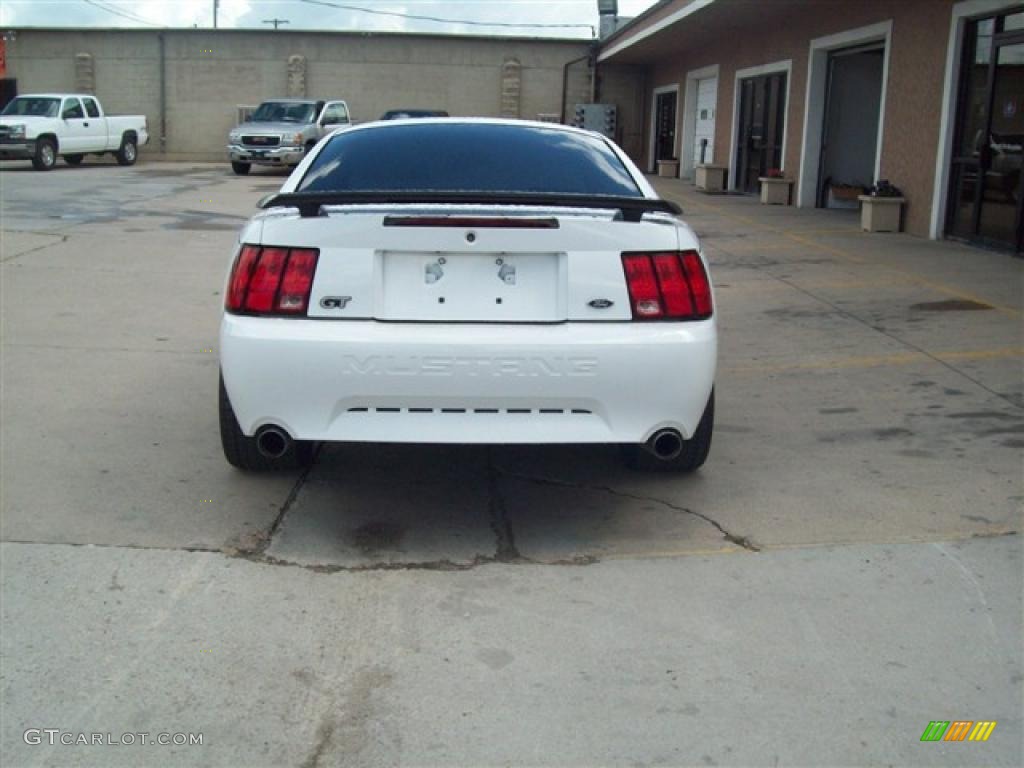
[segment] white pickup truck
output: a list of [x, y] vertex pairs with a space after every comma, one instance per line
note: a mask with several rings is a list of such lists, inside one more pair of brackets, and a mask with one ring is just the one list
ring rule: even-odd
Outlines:
[[60, 155], [70, 165], [79, 165], [86, 154], [113, 154], [120, 165], [133, 165], [137, 159], [138, 147], [148, 142], [147, 121], [145, 115], [107, 116], [96, 98], [87, 94], [33, 94], [15, 97], [0, 113], [0, 159], [30, 159], [37, 170], [51, 170]]

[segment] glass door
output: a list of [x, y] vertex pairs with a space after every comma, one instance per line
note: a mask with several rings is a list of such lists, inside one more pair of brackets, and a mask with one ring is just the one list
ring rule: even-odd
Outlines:
[[781, 168], [783, 137], [784, 133], [786, 74], [778, 73], [740, 80], [740, 107], [738, 129], [738, 144], [736, 162], [736, 190], [755, 194], [759, 189], [758, 178], [765, 175], [768, 170]]
[[660, 160], [675, 160], [675, 142], [677, 95], [675, 91], [658, 94], [656, 101], [656, 114], [655, 163]]
[[997, 42], [994, 47], [991, 84], [991, 106], [987, 137], [980, 154], [979, 178], [983, 180], [980, 192], [977, 235], [982, 240], [1021, 250], [1022, 163], [1024, 144], [1024, 35], [1015, 42]]
[[962, 65], [947, 224], [947, 234], [982, 244], [1021, 252], [1024, 233], [1024, 179], [1022, 173], [1024, 142], [1024, 30], [1024, 13], [973, 21], [967, 26]]

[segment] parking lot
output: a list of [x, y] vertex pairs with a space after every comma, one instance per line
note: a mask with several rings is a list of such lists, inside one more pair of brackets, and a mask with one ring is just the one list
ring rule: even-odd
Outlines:
[[[855, 214], [759, 206], [754, 198], [701, 196], [680, 181], [654, 180], [662, 194], [678, 201], [710, 254], [722, 336], [714, 443], [708, 465], [690, 477], [627, 470], [615, 448], [329, 445], [305, 473], [245, 476], [223, 461], [217, 429], [217, 333], [222, 284], [238, 228], [285, 175], [263, 171], [236, 178], [225, 164], [144, 163], [125, 169], [106, 161], [36, 173], [28, 164], [0, 163], [2, 290], [2, 746], [6, 765], [849, 765], [1020, 765], [1022, 761], [1022, 557], [1024, 398], [1021, 260], [953, 243], [859, 232]], [[91, 733], [203, 733], [202, 746], [56, 746], [26, 744], [29, 728]], [[931, 720], [997, 720], [986, 743], [921, 743]]]

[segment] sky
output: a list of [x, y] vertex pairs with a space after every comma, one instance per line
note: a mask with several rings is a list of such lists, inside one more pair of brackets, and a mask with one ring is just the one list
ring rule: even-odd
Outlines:
[[[270, 19], [287, 20], [287, 24], [279, 22], [279, 29], [327, 29], [396, 32], [571, 37], [590, 38], [598, 23], [597, 0], [219, 0], [218, 26], [237, 28], [271, 28]], [[212, 27], [214, 0], [0, 0], [0, 26], [113, 27]], [[618, 0], [619, 16], [636, 16], [657, 0]], [[432, 16], [445, 21], [410, 18], [408, 16]]]

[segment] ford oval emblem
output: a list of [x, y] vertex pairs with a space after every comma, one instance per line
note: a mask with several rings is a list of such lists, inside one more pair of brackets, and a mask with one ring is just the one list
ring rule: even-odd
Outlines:
[[613, 306], [614, 302], [608, 299], [602, 298], [598, 298], [592, 300], [588, 302], [588, 306], [597, 309], [606, 309]]

